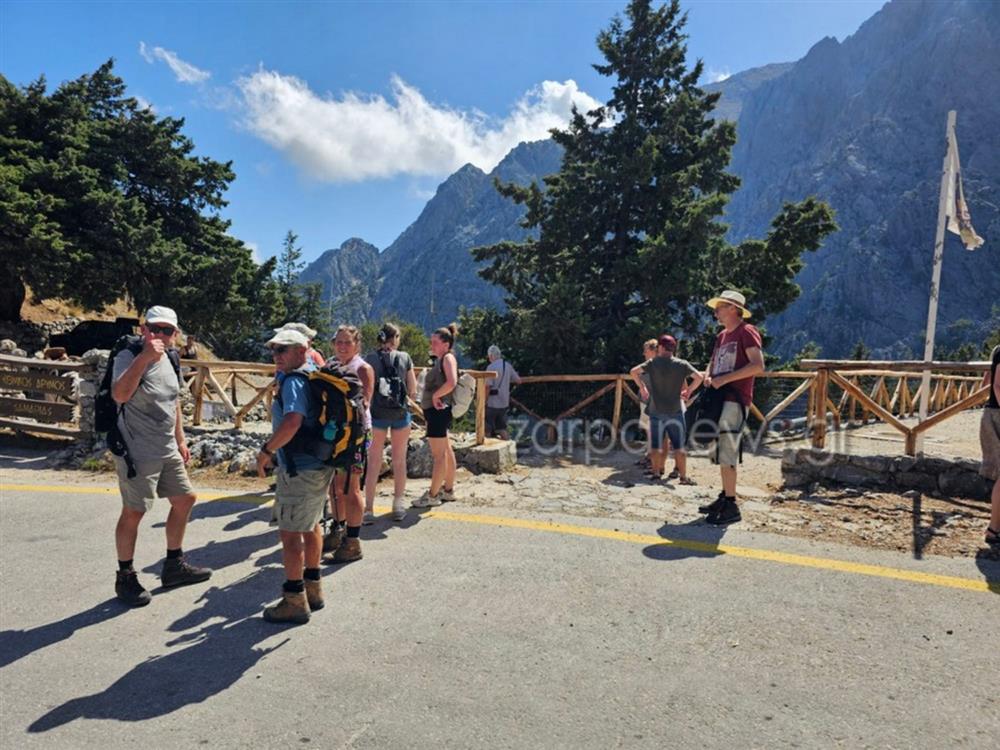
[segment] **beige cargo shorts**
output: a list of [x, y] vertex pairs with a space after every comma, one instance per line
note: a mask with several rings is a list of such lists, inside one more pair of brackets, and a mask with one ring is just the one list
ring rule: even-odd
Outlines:
[[116, 468], [123, 505], [128, 508], [140, 512], [148, 512], [153, 506], [154, 500], [159, 497], [173, 497], [194, 493], [182, 458], [177, 454], [168, 458], [135, 462], [136, 476], [128, 479], [126, 462], [123, 457], [113, 456]]
[[327, 491], [334, 472], [333, 466], [310, 470], [299, 470], [295, 476], [290, 476], [284, 467], [279, 467], [276, 473], [276, 483], [275, 504], [279, 530], [291, 532], [310, 532], [321, 521], [327, 498]]

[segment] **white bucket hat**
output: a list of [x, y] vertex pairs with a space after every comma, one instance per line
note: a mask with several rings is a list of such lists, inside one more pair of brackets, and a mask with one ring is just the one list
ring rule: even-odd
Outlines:
[[164, 306], [152, 306], [144, 314], [145, 324], [156, 323], [172, 325], [175, 329], [179, 328], [176, 312], [172, 309]]
[[733, 290], [726, 290], [721, 292], [718, 296], [712, 298], [706, 302], [707, 306], [714, 310], [720, 303], [726, 303], [734, 305], [740, 309], [744, 319], [748, 319], [752, 316], [750, 312], [746, 307], [746, 303], [745, 296], [740, 292]]

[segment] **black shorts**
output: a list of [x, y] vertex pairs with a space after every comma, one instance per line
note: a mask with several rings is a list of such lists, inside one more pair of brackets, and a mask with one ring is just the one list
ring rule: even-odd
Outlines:
[[499, 431], [506, 431], [508, 426], [507, 417], [507, 408], [493, 407], [486, 406], [486, 430], [491, 436]]
[[443, 409], [428, 408], [424, 410], [424, 414], [427, 425], [426, 437], [430, 438], [442, 438], [447, 437], [449, 429], [452, 423], [452, 414], [451, 407], [449, 405]]

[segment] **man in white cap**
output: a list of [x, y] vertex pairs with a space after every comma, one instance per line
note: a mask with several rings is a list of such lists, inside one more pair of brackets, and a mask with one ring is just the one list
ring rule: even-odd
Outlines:
[[264, 610], [263, 619], [274, 623], [303, 624], [309, 621], [311, 612], [321, 609], [325, 604], [322, 590], [320, 564], [323, 543], [321, 522], [327, 497], [327, 490], [334, 470], [309, 451], [307, 437], [311, 431], [318, 433], [320, 406], [311, 395], [307, 374], [316, 366], [305, 358], [309, 340], [297, 330], [282, 327], [267, 343], [275, 362], [278, 394], [272, 403], [272, 435], [261, 447], [257, 457], [258, 475], [263, 478], [269, 465], [277, 465], [275, 501], [286, 579], [282, 589], [282, 600]]
[[211, 570], [189, 565], [183, 557], [182, 544], [188, 518], [196, 499], [185, 466], [191, 457], [185, 439], [179, 405], [180, 382], [168, 353], [178, 332], [177, 314], [168, 307], [154, 306], [147, 310], [141, 330], [141, 344], [123, 349], [114, 359], [111, 396], [119, 406], [117, 427], [126, 448], [126, 456], [114, 456], [123, 505], [116, 529], [116, 543], [119, 565], [115, 588], [117, 597], [129, 606], [144, 606], [151, 601], [150, 595], [139, 582], [133, 564], [134, 553], [139, 523], [157, 497], [167, 497], [171, 506], [166, 523], [166, 555], [161, 574], [162, 587], [168, 588], [206, 581], [211, 575]]
[[306, 358], [318, 367], [322, 367], [326, 361], [322, 354], [312, 346], [312, 342], [316, 338], [317, 334], [316, 330], [303, 323], [297, 322], [285, 323], [281, 328], [273, 329], [276, 334], [285, 330], [292, 330], [301, 333], [307, 340]]
[[724, 525], [740, 521], [741, 514], [736, 501], [737, 467], [741, 460], [740, 445], [748, 410], [752, 402], [754, 378], [765, 370], [761, 336], [757, 329], [745, 321], [751, 317], [743, 293], [727, 289], [706, 302], [707, 306], [713, 309], [717, 320], [723, 327], [717, 338], [703, 382], [706, 387], [725, 389], [723, 409], [718, 423], [719, 435], [716, 447], [715, 461], [720, 467], [723, 488], [716, 500], [698, 509], [707, 515], [707, 523], [715, 525]]

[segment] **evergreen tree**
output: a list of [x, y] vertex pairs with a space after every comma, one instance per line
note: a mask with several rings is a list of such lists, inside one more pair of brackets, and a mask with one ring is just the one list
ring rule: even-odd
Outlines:
[[230, 357], [255, 351], [252, 340], [273, 316], [278, 300], [272, 277], [273, 261], [258, 267], [248, 246], [227, 234], [229, 223], [217, 214], [226, 204], [222, 194], [235, 177], [230, 164], [193, 156], [194, 143], [182, 133], [184, 120], [157, 116], [126, 94], [124, 82], [114, 74], [111, 60], [92, 73], [63, 84], [49, 94], [44, 77], [20, 89], [0, 75], [0, 319], [18, 320], [27, 284], [38, 299], [60, 298], [93, 310], [123, 298], [141, 311], [151, 304], [166, 304], [178, 310], [184, 329], [198, 334], [220, 355]]
[[525, 372], [618, 371], [634, 363], [636, 343], [668, 329], [683, 340], [681, 355], [705, 361], [714, 324], [704, 301], [724, 287], [744, 290], [756, 322], [788, 305], [800, 291], [793, 281], [803, 250], [816, 250], [824, 236], [835, 229], [830, 207], [813, 199], [784, 206], [766, 238], [730, 246], [720, 216], [740, 181], [726, 171], [736, 137], [733, 123], [714, 121], [712, 113], [720, 95], [707, 93], [698, 87], [702, 62], [686, 67], [685, 19], [676, 0], [654, 10], [648, 0], [632, 0], [626, 11], [627, 23], [617, 16], [596, 41], [605, 63], [593, 66], [598, 72], [615, 80], [610, 101], [588, 113], [574, 111], [568, 129], [551, 131], [565, 152], [560, 172], [544, 179], [545, 187], [498, 184], [501, 194], [526, 207], [525, 227], [538, 230], [537, 236], [521, 243], [505, 242], [472, 251], [477, 260], [489, 262], [480, 275], [505, 288], [508, 311], [501, 320], [482, 321], [497, 326], [484, 337], [512, 342]]
[[289, 228], [282, 243], [282, 248], [278, 256], [275, 275], [281, 301], [280, 321], [276, 321], [278, 325], [288, 322], [302, 322], [317, 330], [319, 338], [324, 337], [330, 322], [324, 312], [322, 301], [322, 287], [319, 283], [301, 284], [298, 279], [306, 264], [302, 259], [302, 248], [296, 246], [299, 237]]

